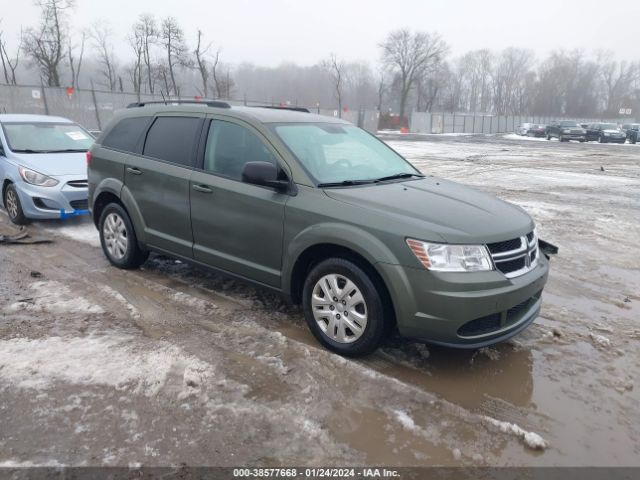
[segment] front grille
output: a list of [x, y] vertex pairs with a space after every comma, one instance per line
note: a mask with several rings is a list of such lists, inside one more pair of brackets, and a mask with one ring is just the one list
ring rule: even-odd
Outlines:
[[74, 188], [87, 188], [88, 186], [88, 180], [74, 180], [76, 181], [71, 181], [67, 182], [67, 185]]
[[519, 270], [525, 268], [525, 259], [526, 258], [522, 257], [514, 260], [510, 260], [502, 262], [496, 262], [496, 268], [503, 273], [508, 274]]
[[538, 244], [534, 232], [529, 232], [524, 236], [504, 241], [487, 244], [487, 247], [492, 256], [495, 267], [509, 278], [521, 275], [529, 271], [534, 268], [537, 262], [537, 254]]
[[88, 199], [85, 199], [81, 200], [75, 200], [70, 202], [71, 207], [75, 210], [84, 210], [88, 209]]
[[492, 254], [501, 253], [519, 249], [522, 245], [520, 237], [515, 239], [509, 240], [501, 242], [493, 243], [487, 245], [487, 246]]
[[458, 335], [463, 336], [474, 336], [489, 333], [500, 329], [501, 321], [501, 314], [499, 313], [494, 314], [479, 318], [468, 322], [458, 329]]

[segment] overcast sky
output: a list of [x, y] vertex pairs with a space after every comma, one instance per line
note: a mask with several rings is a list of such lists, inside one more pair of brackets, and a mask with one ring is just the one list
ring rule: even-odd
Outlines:
[[[348, 60], [377, 60], [379, 56], [378, 44], [390, 30], [402, 27], [440, 33], [452, 48], [454, 56], [476, 48], [500, 49], [510, 46], [532, 48], [539, 56], [558, 48], [608, 49], [614, 51], [618, 58], [640, 60], [640, 52], [637, 34], [640, 22], [640, 1], [608, 2], [585, 0], [511, 0], [398, 0], [223, 0], [78, 0], [73, 15], [73, 28], [80, 30], [99, 20], [108, 21], [112, 26], [117, 54], [121, 56], [130, 55], [125, 39], [130, 28], [140, 13], [149, 12], [159, 17], [173, 15], [179, 20], [191, 45], [195, 41], [196, 28], [201, 28], [209, 39], [222, 48], [225, 61], [235, 63], [245, 61], [272, 66], [288, 60], [309, 66], [333, 52]], [[21, 27], [36, 23], [38, 11], [31, 0], [0, 0], [0, 27], [13, 45]]]

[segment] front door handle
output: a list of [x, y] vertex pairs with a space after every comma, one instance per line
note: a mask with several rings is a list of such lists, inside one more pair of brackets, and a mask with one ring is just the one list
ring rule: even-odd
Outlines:
[[142, 171], [136, 168], [128, 167], [126, 168], [127, 172], [134, 175], [141, 175], [142, 173]]
[[213, 190], [205, 185], [193, 185], [193, 190], [203, 193], [211, 193], [214, 191]]

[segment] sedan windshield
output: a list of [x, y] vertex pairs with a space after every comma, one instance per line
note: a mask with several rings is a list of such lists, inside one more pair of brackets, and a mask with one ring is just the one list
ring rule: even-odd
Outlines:
[[34, 123], [19, 122], [21, 123], [3, 123], [4, 132], [10, 151], [21, 153], [41, 153], [78, 152], [87, 151], [94, 141], [93, 137], [84, 129], [75, 124], [67, 123], [32, 122]]
[[618, 130], [618, 126], [616, 124], [606, 123], [605, 124], [601, 124], [600, 127], [603, 130]]
[[298, 123], [294, 124], [276, 124], [272, 128], [319, 185], [328, 186], [335, 184], [347, 185], [421, 176], [419, 172], [404, 159], [381, 141], [357, 127], [349, 125], [326, 123]]
[[570, 121], [561, 121], [560, 124], [561, 127], [579, 127], [579, 126], [576, 122]]

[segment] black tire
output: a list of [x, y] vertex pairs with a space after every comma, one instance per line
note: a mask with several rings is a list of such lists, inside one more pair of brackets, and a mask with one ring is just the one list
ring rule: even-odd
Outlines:
[[12, 182], [7, 187], [4, 192], [3, 203], [11, 222], [17, 225], [25, 225], [30, 223], [30, 219], [25, 216], [16, 187]]
[[[136, 268], [143, 264], [149, 256], [149, 252], [140, 248], [138, 244], [137, 239], [133, 225], [127, 212], [120, 204], [114, 203], [110, 203], [102, 211], [99, 222], [99, 231], [101, 244], [104, 254], [112, 265], [122, 269], [131, 269]], [[105, 224], [110, 215], [112, 219], [119, 218], [122, 220], [123, 234], [127, 241], [122, 256], [117, 256], [112, 252], [108, 246], [109, 240], [104, 237], [110, 235], [105, 232]]]
[[546, 136], [546, 138], [549, 142], [551, 139], [551, 135], [547, 133]]
[[[329, 258], [317, 264], [309, 273], [304, 282], [302, 303], [305, 319], [312, 333], [320, 343], [330, 350], [344, 356], [354, 357], [361, 356], [371, 353], [378, 347], [393, 323], [389, 299], [385, 303], [386, 295], [382, 286], [376, 285], [376, 281], [369, 276], [364, 269], [352, 261], [341, 258]], [[322, 330], [315, 318], [312, 302], [312, 296], [317, 285], [322, 278], [332, 274], [336, 274], [351, 281], [362, 295], [366, 308], [367, 321], [363, 331], [358, 339], [347, 344], [335, 340]], [[340, 318], [338, 310], [334, 308], [335, 316]]]
[[630, 136], [630, 143], [632, 144], [636, 144], [637, 140], [637, 137], [636, 136], [632, 136], [631, 138]]
[[599, 143], [606, 143], [605, 138], [604, 140], [604, 136], [600, 135], [602, 136], [599, 136]]

